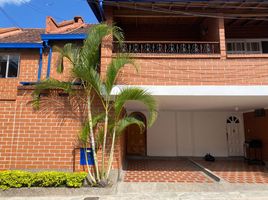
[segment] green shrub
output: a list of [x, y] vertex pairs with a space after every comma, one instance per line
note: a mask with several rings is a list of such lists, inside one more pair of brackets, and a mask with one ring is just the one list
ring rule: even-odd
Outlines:
[[4, 172], [0, 172], [0, 188], [4, 189], [11, 188], [30, 187], [32, 184], [34, 180], [34, 176], [33, 173], [22, 171], [2, 171]]
[[67, 180], [66, 185], [69, 187], [76, 187], [74, 188], [81, 187], [83, 183], [83, 182], [85, 179], [87, 175], [86, 173], [70, 173], [68, 174], [67, 175]]
[[60, 172], [55, 172], [51, 171], [53, 172], [42, 172], [36, 173], [35, 178], [34, 186], [35, 185], [39, 187], [56, 187], [66, 185], [66, 180], [67, 176], [66, 174], [68, 173]]
[[30, 187], [57, 187], [61, 186], [74, 187], [81, 187], [85, 178], [86, 178], [87, 174], [88, 173], [71, 173], [50, 171], [42, 172], [35, 172], [37, 173], [15, 170], [17, 171], [4, 171], [0, 172], [0, 188], [4, 190], [11, 188]]

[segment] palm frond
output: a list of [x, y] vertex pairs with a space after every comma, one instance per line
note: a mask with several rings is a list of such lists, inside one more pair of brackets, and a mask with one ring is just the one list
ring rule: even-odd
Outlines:
[[116, 83], [116, 80], [119, 72], [124, 66], [128, 64], [133, 66], [138, 70], [136, 65], [133, 59], [131, 59], [128, 55], [124, 54], [119, 54], [117, 57], [112, 59], [111, 63], [110, 63], [106, 73], [106, 84], [105, 82], [107, 93], [110, 95], [111, 92], [113, 87]]
[[140, 128], [140, 133], [142, 133], [144, 129], [145, 125], [143, 122], [133, 117], [125, 117], [121, 119], [117, 122], [116, 132], [118, 137], [128, 126], [135, 124]]
[[[90, 124], [88, 120], [87, 119], [84, 123], [84, 124], [79, 135], [79, 139], [84, 146], [88, 146], [87, 145], [89, 141]], [[103, 113], [99, 113], [101, 114], [95, 115], [92, 117], [92, 123], [93, 129], [96, 128], [97, 124], [104, 120], [105, 114]]]
[[89, 89], [93, 88], [96, 93], [100, 96], [106, 90], [102, 90], [105, 88], [100, 77], [100, 75], [94, 68], [85, 66], [84, 65], [80, 65], [73, 68], [72, 71], [73, 77], [81, 80], [85, 88], [89, 90]]
[[97, 124], [103, 121], [104, 121], [105, 115], [105, 113], [101, 113], [97, 115], [95, 115], [93, 116], [92, 123], [93, 128], [95, 128]]
[[88, 123], [85, 123], [80, 132], [79, 137], [78, 137], [80, 142], [82, 143], [84, 147], [87, 147], [87, 145], [89, 141], [89, 127]]
[[62, 90], [67, 93], [71, 94], [75, 91], [72, 90], [72, 84], [68, 82], [64, 82], [54, 79], [47, 79], [35, 85], [35, 88], [32, 94], [33, 97], [32, 104], [35, 109], [39, 109], [40, 103], [40, 94], [43, 92], [41, 91], [52, 89], [57, 89]]
[[100, 23], [102, 24], [95, 25], [89, 30], [87, 39], [86, 39], [84, 43], [83, 48], [81, 51], [81, 56], [85, 66], [95, 67], [93, 69], [97, 70], [99, 66], [99, 62], [100, 52], [99, 48], [104, 38], [109, 37], [113, 38], [113, 37], [120, 41], [124, 40], [123, 39], [123, 35], [120, 28], [110, 25], [104, 23]]
[[104, 127], [99, 127], [99, 128], [95, 137], [96, 147], [96, 149], [99, 149], [101, 146], [103, 142], [104, 138]]
[[55, 50], [55, 51], [59, 52], [59, 55], [56, 62], [57, 64], [57, 71], [58, 73], [62, 73], [64, 69], [64, 58], [68, 58], [66, 59], [73, 65], [77, 64], [77, 60], [81, 57], [79, 56], [81, 48], [71, 43], [68, 43], [64, 45], [63, 48], [57, 46], [53, 47]]
[[134, 87], [128, 87], [130, 88], [125, 88], [121, 90], [121, 91], [117, 96], [115, 100], [114, 107], [116, 116], [120, 116], [121, 112], [122, 111], [124, 106], [128, 101], [133, 101], [131, 100], [137, 101], [142, 103], [147, 107], [148, 111], [148, 117], [149, 115], [148, 121], [148, 125], [149, 127], [153, 124], [157, 117], [157, 104], [153, 96], [146, 91], [140, 88]]

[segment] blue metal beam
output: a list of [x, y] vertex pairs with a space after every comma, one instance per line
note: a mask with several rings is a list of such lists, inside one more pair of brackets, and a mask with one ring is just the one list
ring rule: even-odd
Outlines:
[[41, 38], [43, 41], [54, 40], [83, 40], [87, 38], [87, 34], [41, 34]]
[[16, 48], [14, 49], [31, 49], [42, 48], [43, 46], [43, 44], [41, 43], [0, 43], [0, 48], [12, 49]]

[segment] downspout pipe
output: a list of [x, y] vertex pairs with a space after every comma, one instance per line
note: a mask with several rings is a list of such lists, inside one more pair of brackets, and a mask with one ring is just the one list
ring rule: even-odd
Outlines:
[[40, 82], [41, 80], [42, 67], [43, 55], [43, 47], [40, 47], [39, 52], [39, 62], [38, 75], [37, 82]]
[[100, 13], [102, 21], [105, 21], [104, 13], [103, 6], [103, 0], [99, 0], [99, 3]]
[[47, 71], [46, 78], [48, 79], [50, 77], [51, 65], [52, 52], [52, 48], [49, 44], [47, 39], [45, 42], [46, 49], [47, 47], [49, 49], [48, 60]]

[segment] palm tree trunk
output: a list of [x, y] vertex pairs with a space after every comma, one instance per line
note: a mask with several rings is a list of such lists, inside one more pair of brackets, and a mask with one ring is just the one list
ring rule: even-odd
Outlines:
[[92, 117], [91, 106], [91, 102], [90, 93], [88, 96], [88, 116], [90, 131], [90, 139], [91, 145], [93, 156], [94, 162], [96, 173], [96, 178], [98, 182], [100, 180], [98, 164], [98, 161], [96, 153], [95, 145], [95, 141], [93, 128]]
[[90, 178], [94, 185], [95, 183], [96, 185], [96, 180], [93, 176], [90, 170], [88, 162], [87, 151], [87, 144], [84, 148], [85, 153], [85, 157], [88, 173], [88, 174]]
[[104, 134], [103, 140], [102, 151], [102, 177], [104, 177], [105, 165], [105, 157], [106, 143], [107, 137], [108, 121], [108, 109], [106, 106], [105, 115]]
[[106, 175], [106, 179], [108, 179], [110, 174], [110, 171], [112, 166], [114, 154], [115, 137], [116, 133], [116, 128], [114, 128], [112, 137], [112, 141], [110, 153], [108, 164], [108, 167]]

